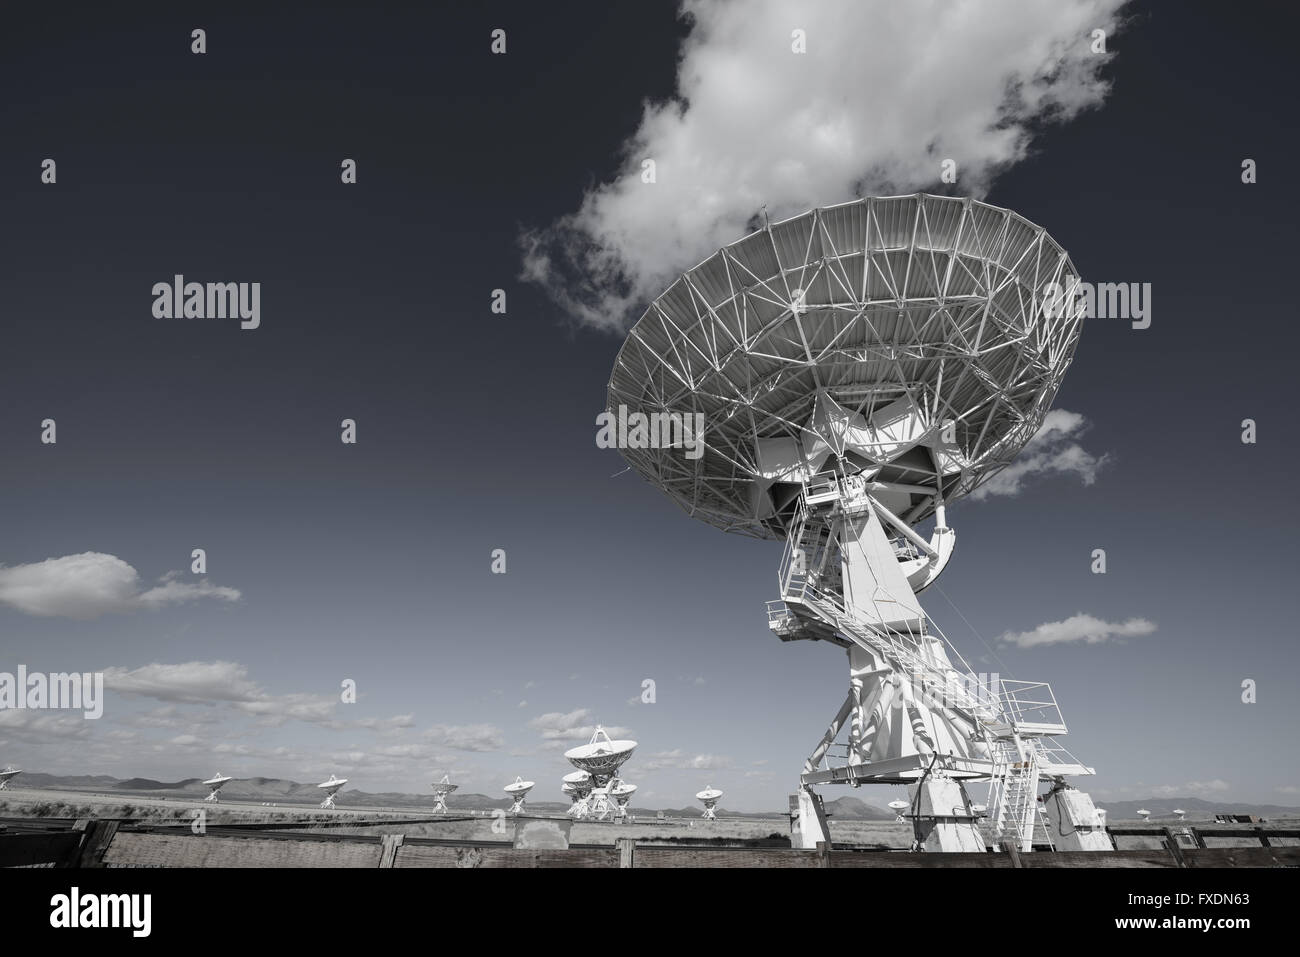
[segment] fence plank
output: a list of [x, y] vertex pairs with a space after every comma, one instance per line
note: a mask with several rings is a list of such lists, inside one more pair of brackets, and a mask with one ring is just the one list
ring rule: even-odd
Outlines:
[[170, 833], [121, 829], [119, 820], [89, 820], [83, 830], [8, 834], [0, 838], [0, 866], [47, 865], [96, 867], [284, 867], [601, 868], [741, 868], [838, 867], [861, 868], [1123, 868], [1300, 867], [1300, 846], [1184, 847], [1172, 829], [1163, 829], [1167, 844], [1162, 848], [1092, 852], [1074, 851], [1022, 853], [1012, 847], [1001, 853], [924, 853], [838, 849], [824, 844], [813, 850], [761, 847], [682, 847], [636, 843], [632, 838], [618, 838], [614, 846], [522, 849], [501, 843], [406, 843], [402, 834], [340, 840], [319, 837], [192, 835], [186, 830]]
[[45, 864], [61, 867], [72, 866], [80, 847], [83, 834], [73, 831], [38, 833], [22, 833], [0, 836], [0, 867], [21, 867]]
[[520, 849], [510, 847], [474, 846], [438, 846], [422, 845], [403, 845], [398, 851], [394, 864], [397, 868], [429, 867], [438, 868], [617, 868], [619, 864], [619, 851], [614, 848]]
[[1300, 867], [1300, 846], [1271, 846], [1267, 847], [1233, 847], [1184, 850], [1186, 866], [1190, 868], [1222, 868], [1226, 867], [1245, 868]]
[[713, 848], [648, 846], [640, 845], [636, 851], [636, 868], [700, 868], [801, 867], [814, 868], [820, 866], [817, 851], [781, 849]]
[[342, 841], [285, 840], [181, 834], [172, 835], [125, 832], [117, 834], [103, 856], [104, 867], [246, 867], [269, 868], [294, 867], [379, 867], [382, 849], [379, 842], [365, 843]]
[[[893, 852], [874, 852], [832, 851], [830, 866], [836, 868], [846, 867], [859, 868], [1011, 868], [1015, 866], [1009, 854], [969, 852], [957, 853], [931, 853], [905, 851]], [[1023, 861], [1034, 855], [1022, 855]]]

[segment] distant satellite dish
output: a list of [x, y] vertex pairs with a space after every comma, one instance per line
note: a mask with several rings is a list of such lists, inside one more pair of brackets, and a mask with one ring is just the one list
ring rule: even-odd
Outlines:
[[523, 812], [525, 805], [525, 797], [534, 786], [534, 781], [524, 781], [518, 776], [514, 782], [504, 787], [505, 792], [512, 798], [513, 802], [507, 813], [518, 814]]
[[1150, 817], [1151, 813], [1148, 809], [1142, 808], [1144, 809], [1139, 809], [1136, 813], [1145, 821]]
[[626, 782], [618, 778], [611, 780], [608, 793], [615, 803], [615, 819], [623, 820], [627, 818], [627, 806], [632, 796], [637, 790], [637, 786]]
[[566, 774], [563, 778], [564, 786], [570, 790], [575, 791], [590, 791], [591, 776], [588, 772], [582, 771], [576, 771]]
[[349, 782], [346, 778], [339, 778], [332, 772], [330, 777], [327, 781], [320, 783], [317, 787], [325, 792], [325, 797], [319, 806], [323, 809], [332, 809], [336, 806], [334, 799], [339, 790]]
[[571, 799], [571, 806], [567, 814], [576, 819], [583, 819], [587, 816], [589, 808], [588, 799], [594, 786], [592, 775], [586, 771], [579, 770], [566, 774], [562, 780], [562, 791], [570, 795]]
[[213, 777], [202, 782], [206, 786], [209, 788], [209, 793], [204, 801], [215, 803], [219, 802], [219, 793], [222, 787], [232, 779], [230, 776], [224, 776], [218, 771]]
[[564, 757], [577, 768], [587, 771], [595, 777], [610, 775], [629, 759], [638, 743], [630, 740], [612, 740], [602, 727], [598, 726], [589, 743], [566, 751]]
[[1172, 813], [1177, 816], [1177, 817], [1180, 822], [1184, 820], [1186, 812], [1180, 808], [1178, 809], [1174, 809]]
[[3, 770], [0, 770], [0, 790], [7, 789], [8, 783], [11, 779], [22, 773], [22, 770], [16, 768], [11, 765], [7, 765]]
[[436, 813], [443, 813], [448, 810], [446, 802], [448, 796], [458, 788], [458, 785], [450, 783], [449, 774], [444, 774], [442, 780], [432, 785], [434, 793], [435, 804], [433, 810]]
[[896, 822], [903, 822], [905, 819], [902, 812], [910, 806], [908, 802], [901, 800], [893, 800], [887, 805], [891, 810], [895, 811], [896, 817]]
[[[577, 818], [589, 817], [600, 820], [621, 816], [618, 803], [611, 795], [609, 787], [621, 767], [631, 756], [638, 744], [634, 740], [612, 740], [602, 726], [597, 726], [589, 743], [566, 751], [564, 757], [582, 772], [590, 776], [590, 791], [572, 806], [569, 813]], [[572, 774], [564, 779], [570, 780]]]
[[710, 785], [695, 795], [697, 800], [702, 801], [704, 808], [702, 819], [711, 821], [716, 820], [715, 808], [718, 802], [723, 795], [722, 791], [714, 788]]

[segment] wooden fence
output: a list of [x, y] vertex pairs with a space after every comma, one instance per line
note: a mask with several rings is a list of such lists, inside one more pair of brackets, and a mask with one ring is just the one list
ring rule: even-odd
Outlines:
[[[555, 867], [640, 868], [842, 868], [1111, 868], [1300, 867], [1300, 846], [1278, 846], [1277, 840], [1300, 840], [1300, 830], [1262, 827], [1110, 827], [1112, 837], [1141, 836], [1162, 838], [1163, 847], [1102, 852], [1020, 852], [1008, 845], [1002, 853], [945, 854], [819, 846], [815, 851], [755, 846], [669, 846], [622, 837], [611, 845], [574, 845], [564, 849], [523, 849], [506, 842], [480, 842], [406, 838], [402, 835], [342, 835], [223, 826], [200, 836], [185, 828], [135, 824], [129, 821], [86, 819], [75, 821], [29, 821], [0, 830], [0, 866], [107, 867], [160, 867], [551, 868]], [[1256, 838], [1258, 847], [1207, 847], [1207, 839]]]

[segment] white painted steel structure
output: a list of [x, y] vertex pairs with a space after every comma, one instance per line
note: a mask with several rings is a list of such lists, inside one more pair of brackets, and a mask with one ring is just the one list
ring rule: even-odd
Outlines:
[[319, 806], [323, 809], [331, 809], [335, 807], [335, 796], [341, 788], [348, 783], [347, 779], [338, 778], [333, 772], [328, 780], [317, 785], [318, 788], [324, 791], [325, 795], [324, 799]]
[[567, 814], [577, 819], [585, 819], [589, 813], [589, 798], [594, 786], [591, 775], [587, 772], [579, 770], [566, 774], [562, 780], [562, 791], [570, 795], [571, 799], [571, 806]]
[[3, 770], [0, 770], [0, 790], [7, 789], [9, 781], [18, 775], [22, 773], [22, 769], [18, 769], [11, 765], [7, 765]]
[[519, 814], [525, 810], [525, 799], [527, 795], [535, 785], [533, 781], [524, 781], [518, 775], [514, 783], [509, 784], [504, 787], [505, 792], [510, 796], [513, 802], [510, 807], [508, 813]]
[[[607, 395], [628, 463], [693, 516], [727, 531], [787, 541], [779, 572], [780, 601], [769, 603], [769, 627], [783, 640], [824, 640], [848, 651], [849, 695], [806, 764], [791, 809], [797, 847], [829, 840], [816, 784], [907, 784], [917, 849], [984, 850], [983, 816], [992, 842], [1102, 850], [1110, 845], [1090, 800], [1064, 783], [1069, 775], [1093, 774], [1054, 740], [1067, 731], [1048, 684], [1022, 681], [981, 682], [922, 609], [916, 596], [940, 576], [956, 547], [945, 509], [1009, 464], [1040, 427], [1074, 354], [1083, 315], [1077, 302], [1044, 301], [1047, 289], [1071, 289], [1079, 278], [1066, 252], [1043, 229], [1011, 211], [968, 199], [921, 195], [857, 200], [771, 224], [716, 253], [675, 281], [633, 326], [616, 360]], [[1050, 798], [1071, 823], [1054, 838], [1044, 829], [1043, 802]], [[988, 813], [978, 812], [965, 787], [975, 779], [989, 782]], [[680, 422], [704, 424], [694, 446]], [[933, 518], [928, 537], [915, 527]]]
[[615, 819], [622, 820], [627, 818], [627, 807], [633, 795], [638, 790], [637, 786], [626, 782], [616, 776], [610, 783], [608, 793], [615, 803], [614, 813]]
[[[601, 726], [597, 726], [589, 743], [567, 750], [563, 756], [579, 770], [565, 777], [565, 782], [574, 784], [576, 789], [584, 787], [588, 789], [574, 804], [569, 813], [575, 817], [602, 820], [624, 816], [615, 794], [611, 794], [611, 784], [617, 779], [620, 768], [631, 756], [637, 744], [634, 740], [612, 740]], [[576, 775], [586, 774], [585, 781]]]
[[723, 795], [722, 791], [709, 785], [703, 790], [694, 795], [704, 806], [702, 819], [711, 821], [716, 820], [715, 807]]
[[450, 783], [449, 774], [445, 774], [441, 780], [432, 784], [435, 804], [432, 810], [436, 813], [444, 813], [448, 810], [446, 801], [449, 795], [458, 789], [458, 785]]
[[224, 776], [218, 771], [213, 777], [202, 782], [204, 786], [209, 787], [209, 794], [204, 798], [205, 802], [219, 803], [219, 792], [232, 778], [228, 776]]

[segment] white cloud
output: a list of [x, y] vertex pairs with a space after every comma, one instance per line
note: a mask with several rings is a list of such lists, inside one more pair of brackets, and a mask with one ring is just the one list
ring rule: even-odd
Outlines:
[[[1110, 55], [1090, 52], [1090, 32], [1100, 27], [1113, 34], [1122, 0], [1006, 0], [995, 4], [941, 0], [751, 0], [684, 0], [681, 10], [692, 26], [679, 56], [675, 98], [644, 105], [639, 128], [625, 143], [615, 178], [587, 190], [577, 211], [522, 237], [525, 277], [542, 284], [575, 319], [599, 328], [620, 329], [679, 272], [745, 234], [764, 205], [773, 221], [819, 206], [847, 201], [857, 195], [889, 195], [937, 185], [943, 158], [957, 161], [959, 192], [982, 197], [999, 171], [1028, 155], [1036, 123], [1067, 119], [1102, 102], [1109, 86], [1099, 75]], [[795, 28], [806, 31], [807, 53], [793, 54], [790, 35]], [[656, 162], [656, 182], [641, 181], [645, 158]]]
[[491, 724], [475, 724], [460, 726], [435, 725], [424, 732], [424, 736], [432, 741], [438, 746], [467, 751], [495, 751], [503, 747], [504, 741], [502, 732]]
[[1032, 631], [1018, 633], [1006, 632], [998, 638], [999, 643], [1028, 647], [1076, 642], [1095, 644], [1118, 638], [1145, 636], [1156, 631], [1156, 624], [1144, 618], [1131, 618], [1122, 622], [1107, 622], [1090, 615], [1079, 613], [1063, 621], [1042, 623]]
[[664, 769], [704, 770], [728, 769], [734, 765], [730, 757], [708, 754], [690, 755], [678, 749], [649, 754], [644, 760], [638, 762], [638, 767], [648, 771]]
[[[529, 725], [540, 732], [544, 741], [543, 750], [564, 750], [577, 744], [589, 741], [596, 732], [596, 725], [589, 723], [590, 709], [582, 708], [569, 712], [551, 712], [540, 715], [530, 720]], [[633, 735], [631, 729], [619, 726], [603, 725], [603, 730], [612, 739], [626, 739]]]
[[413, 714], [393, 716], [389, 718], [364, 717], [351, 722], [352, 726], [386, 733], [413, 727], [415, 723]]
[[[262, 725], [277, 726], [291, 719], [316, 724], [330, 729], [362, 728], [382, 733], [390, 733], [414, 725], [413, 715], [401, 715], [385, 718], [365, 717], [346, 721], [336, 718], [341, 699], [336, 695], [295, 692], [276, 695], [267, 692], [249, 677], [246, 666], [231, 661], [191, 661], [177, 664], [152, 663], [135, 669], [112, 667], [103, 670], [106, 689], [122, 694], [184, 704], [223, 705], [259, 720]], [[164, 708], [157, 714], [136, 716], [133, 723], [163, 727], [173, 726], [189, 717]]]
[[1093, 484], [1100, 469], [1107, 464], [1108, 456], [1096, 456], [1086, 451], [1076, 440], [1088, 427], [1087, 421], [1082, 415], [1062, 409], [1052, 409], [1044, 418], [1043, 424], [1013, 462], [972, 492], [970, 497], [975, 500], [996, 496], [1015, 496], [1022, 491], [1025, 480], [1037, 476], [1051, 474], [1077, 474], [1085, 485]]
[[168, 701], [192, 703], [254, 701], [262, 696], [260, 689], [248, 676], [246, 667], [238, 663], [225, 661], [193, 661], [177, 664], [152, 663], [133, 670], [113, 666], [104, 670], [106, 688], [116, 692]]
[[117, 556], [95, 552], [86, 552], [33, 563], [0, 567], [0, 602], [31, 615], [90, 619], [105, 614], [158, 608], [209, 596], [232, 602], [240, 600], [238, 589], [214, 585], [203, 579], [193, 582], [180, 582], [175, 571], [163, 576], [158, 585], [143, 591], [137, 570]]
[[572, 738], [590, 713], [590, 709], [577, 709], [567, 713], [555, 712], [545, 713], [534, 718], [529, 722], [530, 726], [540, 731], [544, 739]]
[[88, 735], [97, 722], [86, 720], [80, 712], [70, 714], [62, 712], [27, 709], [0, 708], [0, 730], [22, 740], [38, 740], [49, 737], [58, 738], [82, 737]]

